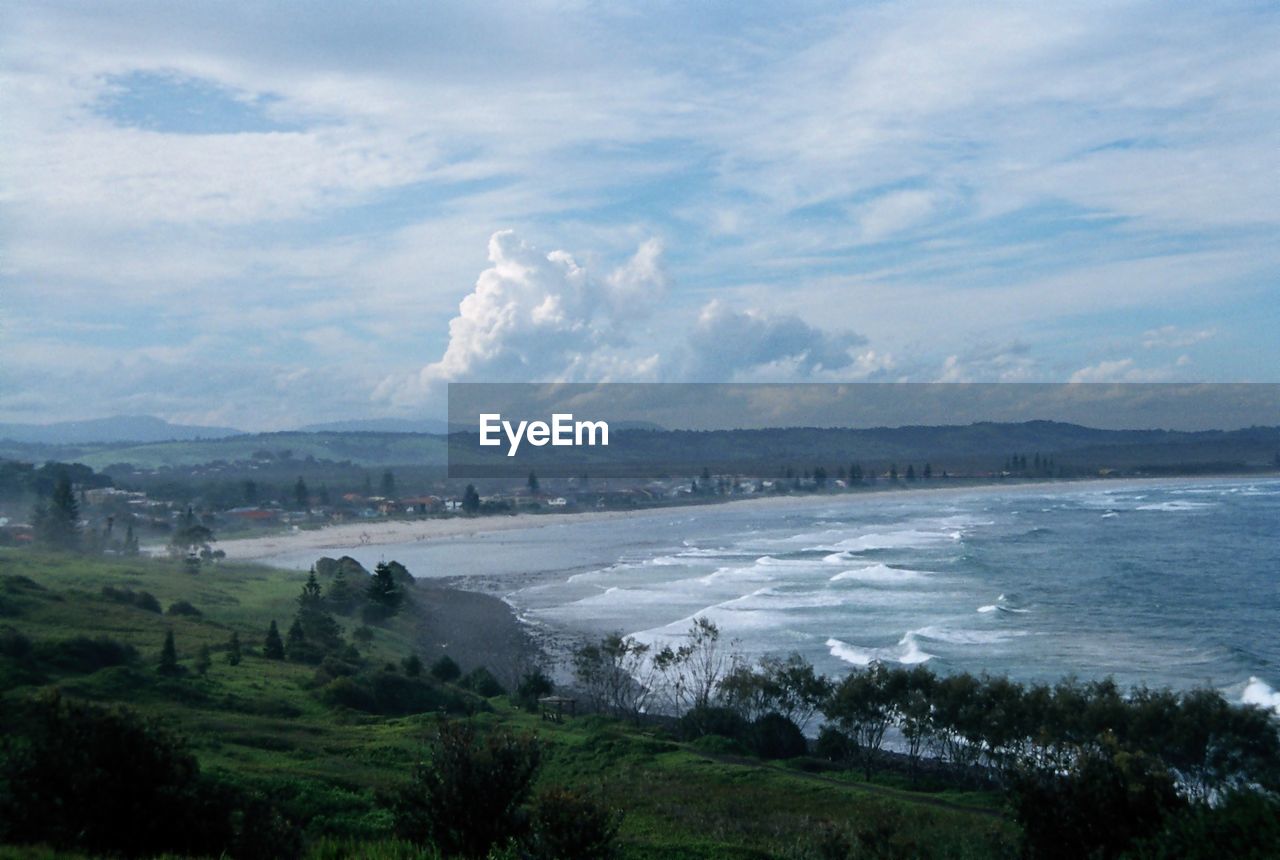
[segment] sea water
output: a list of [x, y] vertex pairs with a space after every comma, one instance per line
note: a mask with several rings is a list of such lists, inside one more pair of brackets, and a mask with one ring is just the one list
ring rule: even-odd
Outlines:
[[[538, 519], [538, 527], [391, 546], [353, 547], [346, 551], [367, 565], [397, 558], [417, 576], [463, 578], [457, 584], [501, 595], [530, 623], [560, 642], [617, 631], [653, 643], [678, 640], [696, 616], [710, 618], [746, 657], [797, 652], [831, 675], [878, 660], [901, 665], [925, 664], [939, 672], [963, 671], [1005, 674], [1022, 681], [1052, 681], [1068, 675], [1182, 689], [1208, 684], [1234, 699], [1280, 710], [1280, 498], [1278, 480], [1207, 479], [1182, 481], [1098, 482], [897, 493], [856, 493], [770, 503], [694, 507], [559, 524]], [[310, 554], [279, 557], [275, 563], [298, 568], [314, 561]]]

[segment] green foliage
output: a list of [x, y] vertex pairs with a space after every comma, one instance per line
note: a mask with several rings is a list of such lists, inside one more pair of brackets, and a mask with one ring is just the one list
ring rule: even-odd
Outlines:
[[40, 663], [62, 671], [81, 673], [89, 673], [113, 666], [127, 665], [137, 658], [137, 651], [131, 646], [104, 636], [91, 637], [85, 636], [77, 636], [66, 639], [38, 643], [34, 648], [34, 655]]
[[416, 653], [412, 653], [403, 660], [401, 665], [406, 676], [413, 678], [421, 676], [424, 667], [421, 659]]
[[751, 726], [750, 732], [751, 746], [754, 752], [763, 759], [787, 759], [804, 755], [807, 751], [807, 745], [803, 734], [795, 722], [781, 714], [774, 712], [765, 715], [756, 720]]
[[430, 674], [438, 680], [446, 683], [455, 681], [462, 676], [461, 670], [457, 663], [446, 654], [432, 664], [430, 670]]
[[202, 615], [201, 611], [188, 601], [184, 600], [179, 600], [170, 604], [166, 614], [170, 616], [201, 617]]
[[554, 689], [551, 679], [540, 669], [534, 669], [524, 674], [517, 685], [515, 693], [515, 699], [520, 706], [530, 711], [536, 710], [540, 698], [551, 695]]
[[415, 770], [411, 781], [399, 791], [394, 801], [397, 834], [420, 844], [433, 844], [447, 855], [481, 859], [493, 847], [524, 834], [527, 820], [522, 807], [529, 794], [542, 757], [542, 747], [533, 737], [496, 730], [481, 738], [472, 722], [441, 722], [425, 760]]
[[174, 675], [179, 674], [181, 670], [178, 664], [174, 636], [172, 629], [166, 631], [157, 671], [164, 675]]
[[365, 621], [380, 621], [390, 617], [398, 611], [404, 599], [403, 587], [397, 577], [397, 568], [403, 571], [403, 566], [395, 562], [387, 563], [383, 562], [377, 565], [366, 589], [366, 598], [368, 602], [364, 615]]
[[489, 698], [504, 694], [506, 690], [489, 669], [482, 666], [474, 669], [466, 675], [459, 681], [459, 685], [485, 698]]
[[209, 670], [212, 666], [212, 659], [208, 644], [200, 646], [194, 665], [195, 671], [202, 677], [206, 676]]
[[468, 484], [464, 491], [462, 502], [462, 508], [465, 513], [473, 516], [479, 512], [481, 501], [479, 494], [474, 485]]
[[1195, 803], [1180, 814], [1168, 817], [1159, 833], [1138, 843], [1127, 852], [1127, 856], [1140, 860], [1216, 860], [1225, 856], [1238, 860], [1264, 860], [1275, 857], [1280, 843], [1280, 799], [1254, 791], [1234, 790], [1212, 803], [1204, 802]]
[[227, 646], [226, 661], [230, 666], [238, 666], [242, 661], [243, 657], [241, 644], [238, 631], [233, 631]]
[[266, 659], [275, 660], [283, 660], [285, 657], [285, 646], [278, 629], [277, 622], [273, 619], [270, 623], [267, 633], [264, 640], [263, 651], [263, 655]]
[[104, 585], [101, 590], [101, 594], [104, 599], [117, 603], [134, 606], [147, 612], [160, 613], [162, 609], [160, 603], [151, 593], [144, 591], [135, 591], [131, 589], [109, 585]]
[[1011, 799], [1017, 820], [1023, 827], [1025, 856], [1035, 858], [1118, 857], [1133, 841], [1158, 833], [1166, 817], [1180, 810], [1186, 803], [1178, 794], [1173, 776], [1159, 761], [1142, 753], [1124, 752], [1109, 740], [1100, 745], [1081, 750], [1072, 769], [1064, 774], [1046, 767], [1019, 772], [1011, 786]]
[[531, 810], [531, 833], [528, 840], [530, 854], [539, 860], [609, 860], [617, 856], [616, 838], [624, 817], [621, 812], [593, 797], [570, 789], [552, 788], [542, 792], [536, 797]]
[[180, 740], [131, 712], [69, 702], [55, 693], [19, 706], [4, 703], [3, 722], [8, 726], [0, 769], [0, 840], [16, 844], [38, 843], [99, 854], [151, 856], [165, 851], [200, 856], [228, 853], [247, 858], [292, 857], [300, 853], [296, 834], [266, 803], [201, 776], [199, 766]]
[[53, 550], [75, 551], [81, 548], [80, 512], [69, 475], [64, 472], [59, 474], [47, 501], [36, 509], [33, 518], [36, 542], [40, 545]]

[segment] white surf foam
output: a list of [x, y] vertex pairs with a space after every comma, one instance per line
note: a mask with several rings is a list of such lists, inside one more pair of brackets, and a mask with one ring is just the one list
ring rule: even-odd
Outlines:
[[884, 564], [876, 564], [863, 568], [847, 570], [830, 577], [830, 582], [845, 581], [852, 581], [873, 584], [899, 584], [926, 579], [926, 574], [921, 571], [890, 567]]
[[905, 665], [913, 665], [926, 662], [935, 656], [920, 649], [914, 632], [907, 632], [895, 647], [883, 648], [862, 648], [835, 638], [830, 638], [825, 642], [830, 654], [844, 662], [863, 667], [868, 666], [873, 662], [895, 662]]
[[1249, 678], [1249, 681], [1241, 695], [1241, 703], [1256, 705], [1280, 715], [1280, 694], [1265, 682], [1255, 676]]

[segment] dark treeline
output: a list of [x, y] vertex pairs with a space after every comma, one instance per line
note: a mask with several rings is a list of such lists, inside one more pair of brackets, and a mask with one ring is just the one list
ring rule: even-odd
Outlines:
[[[709, 752], [751, 754], [766, 758], [794, 758], [811, 753], [831, 766], [860, 770], [867, 779], [886, 766], [904, 767], [914, 783], [927, 762], [930, 775], [956, 785], [1002, 789], [1024, 831], [1024, 852], [1035, 857], [1191, 856], [1194, 848], [1212, 849], [1224, 830], [1234, 834], [1239, 856], [1264, 856], [1280, 835], [1280, 734], [1272, 714], [1258, 707], [1231, 705], [1215, 690], [1123, 689], [1111, 679], [1024, 685], [1001, 676], [939, 675], [921, 665], [906, 667], [875, 663], [835, 680], [818, 675], [803, 657], [765, 657], [753, 665], [724, 650], [715, 624], [699, 617], [680, 645], [657, 648], [617, 634], [580, 646], [573, 655], [574, 676], [588, 706], [633, 721], [658, 711], [671, 715], [676, 734]], [[820, 713], [825, 719], [815, 744], [807, 743], [802, 730]]]

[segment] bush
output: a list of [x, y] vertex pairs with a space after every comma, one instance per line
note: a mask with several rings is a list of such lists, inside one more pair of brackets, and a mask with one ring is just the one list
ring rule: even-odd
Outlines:
[[27, 660], [33, 655], [33, 645], [31, 640], [25, 635], [11, 627], [5, 627], [0, 633], [0, 656], [6, 657], [18, 660]]
[[471, 723], [441, 721], [426, 760], [415, 769], [412, 780], [399, 791], [393, 802], [397, 834], [420, 844], [433, 844], [445, 854], [475, 858], [482, 857], [493, 847], [524, 835], [526, 823], [522, 805], [528, 796], [541, 761], [541, 746], [533, 738], [496, 730], [481, 740]]
[[1280, 799], [1251, 791], [1232, 791], [1213, 805], [1206, 803], [1197, 804], [1182, 814], [1168, 817], [1160, 834], [1140, 843], [1128, 854], [1140, 860], [1216, 860], [1222, 856], [1240, 860], [1263, 860], [1276, 857], [1276, 846], [1280, 846]]
[[134, 591], [128, 588], [124, 588], [107, 585], [102, 588], [101, 593], [104, 598], [113, 602], [134, 606], [145, 611], [161, 614], [162, 610], [160, 603], [153, 595], [145, 591]]
[[173, 616], [202, 617], [202, 612], [186, 600], [178, 600], [171, 604], [168, 609], [166, 615]]
[[855, 742], [846, 734], [831, 726], [824, 726], [820, 732], [815, 747], [815, 752], [820, 757], [834, 763], [844, 765], [852, 761], [856, 752]]
[[1144, 754], [1121, 751], [1108, 739], [1099, 747], [1080, 750], [1072, 769], [1064, 774], [1051, 767], [1016, 773], [1011, 789], [1011, 800], [1018, 823], [1023, 827], [1023, 855], [1032, 858], [1083, 857], [1114, 857], [1123, 853], [1136, 840], [1152, 836], [1160, 830], [1166, 817], [1182, 809], [1186, 803], [1178, 794], [1173, 776], [1156, 760]]
[[698, 750], [713, 755], [746, 755], [749, 751], [740, 741], [715, 734], [708, 734], [695, 739], [691, 745]]
[[616, 855], [616, 837], [622, 821], [622, 814], [587, 796], [568, 789], [552, 788], [540, 794], [534, 802], [531, 817], [532, 831], [529, 841], [533, 857], [543, 860], [608, 860]]
[[477, 667], [460, 680], [459, 685], [485, 698], [489, 698], [504, 694], [506, 690], [493, 674], [485, 667]]
[[433, 664], [430, 670], [431, 675], [442, 682], [452, 682], [457, 680], [461, 675], [461, 670], [457, 663], [448, 656], [443, 656]]
[[94, 638], [78, 636], [69, 639], [52, 642], [42, 643], [36, 646], [36, 655], [41, 661], [64, 671], [90, 673], [107, 667], [124, 665], [136, 659], [138, 653], [132, 646], [101, 636]]
[[130, 711], [68, 702], [55, 693], [21, 706], [17, 714], [5, 713], [3, 722], [18, 729], [6, 736], [0, 781], [0, 842], [18, 844], [38, 843], [95, 854], [146, 856], [167, 852], [195, 855], [231, 854], [243, 858], [292, 857], [300, 852], [296, 833], [266, 802], [204, 777], [182, 741]]
[[677, 734], [682, 740], [689, 741], [707, 735], [717, 735], [741, 742], [749, 741], [750, 724], [733, 709], [714, 706], [703, 706], [691, 709], [682, 716], [677, 723]]
[[540, 698], [551, 695], [554, 688], [552, 682], [540, 668], [524, 674], [517, 687], [515, 697], [518, 704], [527, 710], [532, 711], [536, 710]]
[[773, 712], [763, 716], [752, 724], [750, 734], [752, 750], [763, 759], [785, 759], [798, 757], [807, 753], [807, 743], [799, 727], [791, 720], [780, 714]]

